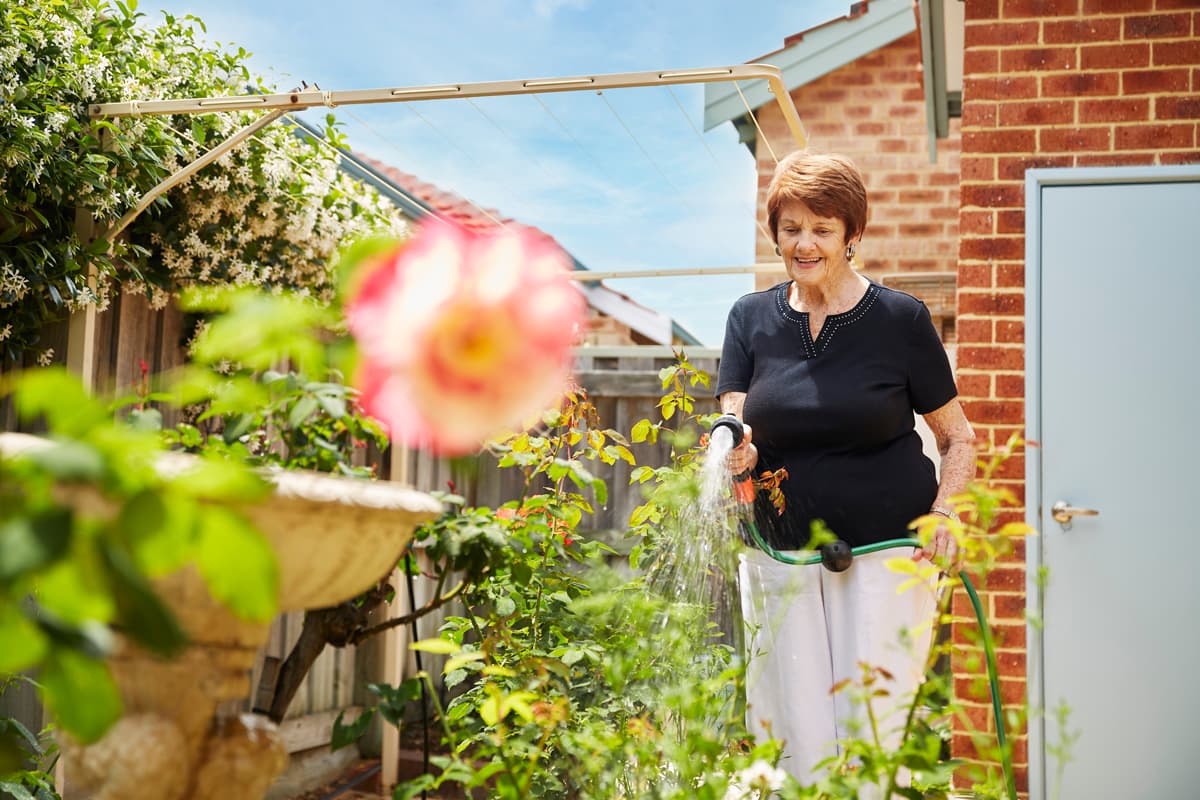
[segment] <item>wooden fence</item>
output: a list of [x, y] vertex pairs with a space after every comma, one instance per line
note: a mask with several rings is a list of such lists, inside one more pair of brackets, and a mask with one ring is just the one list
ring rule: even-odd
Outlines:
[[[333, 719], [344, 710], [351, 718], [358, 707], [371, 701], [364, 688], [369, 681], [398, 682], [415, 672], [410, 629], [393, 629], [388, 635], [357, 648], [325, 649], [287, 712], [282, 731], [291, 753], [326, 746]], [[109, 309], [96, 315], [92, 367], [95, 387], [102, 393], [128, 396], [142, 378], [143, 363], [151, 376], [184, 364], [191, 326], [177, 306], [153, 310], [143, 296], [125, 294], [115, 297]], [[596, 406], [602, 425], [628, 435], [635, 421], [645, 418], [660, 420], [657, 404], [663, 392], [658, 370], [676, 362], [669, 347], [594, 348], [582, 348], [577, 355], [576, 379]], [[486, 455], [474, 466], [432, 457], [424, 452], [396, 450], [383, 459], [382, 478], [400, 481], [421, 491], [446, 490], [450, 480], [471, 505], [495, 506], [520, 496], [524, 482], [518, 470], [501, 470]], [[607, 483], [610, 497], [582, 527], [599, 533], [624, 530], [631, 511], [642, 501], [640, 488], [628, 486], [631, 467], [619, 459], [615, 465], [593, 464], [593, 473]], [[259, 705], [253, 696], [272, 660], [284, 658], [298, 637], [303, 616], [302, 611], [280, 615], [271, 626], [270, 638], [251, 676], [251, 695], [240, 704], [244, 709]], [[21, 688], [0, 699], [0, 714], [13, 714], [34, 730], [41, 727], [43, 714], [31, 693]], [[54, 348], [53, 363], [68, 364], [69, 326], [66, 322], [46, 329], [40, 348]], [[660, 466], [668, 461], [667, 443], [633, 445], [638, 465]], [[694, 365], [715, 375], [716, 351], [695, 348], [687, 354]], [[8, 400], [0, 400], [0, 430], [22, 431]], [[396, 577], [397, 599], [386, 612], [397, 616], [409, 610], [406, 586]], [[421, 621], [418, 635], [423, 638], [435, 635], [446, 610]], [[716, 410], [710, 391], [699, 385], [695, 390], [698, 413]], [[427, 600], [432, 582], [418, 579], [414, 587], [418, 606]], [[396, 751], [395, 731], [383, 730], [381, 747]], [[173, 411], [165, 410], [165, 424], [172, 425], [178, 420]], [[436, 663], [425, 668], [438, 675]], [[33, 353], [23, 366], [33, 367]]]

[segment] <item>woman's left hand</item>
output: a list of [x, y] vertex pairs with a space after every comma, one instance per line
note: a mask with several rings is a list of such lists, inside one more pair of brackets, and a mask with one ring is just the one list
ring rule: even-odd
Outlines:
[[932, 563], [946, 566], [949, 571], [956, 571], [960, 568], [959, 557], [959, 550], [957, 542], [946, 521], [939, 523], [927, 547], [917, 547], [912, 557], [915, 562], [926, 558]]

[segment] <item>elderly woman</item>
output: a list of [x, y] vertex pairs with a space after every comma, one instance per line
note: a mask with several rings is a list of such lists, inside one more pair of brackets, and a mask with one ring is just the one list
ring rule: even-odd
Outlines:
[[[959, 403], [952, 370], [926, 307], [912, 296], [872, 282], [851, 265], [867, 222], [867, 193], [857, 168], [844, 157], [797, 152], [780, 161], [767, 192], [768, 224], [789, 280], [739, 299], [729, 313], [716, 392], [723, 411], [741, 418], [749, 435], [728, 457], [732, 472], [786, 469], [784, 512], [777, 514], [760, 494], [757, 518], [766, 542], [779, 551], [804, 549], [818, 520], [852, 547], [910, 535], [909, 522], [928, 513], [954, 517], [949, 498], [963, 490], [974, 471], [974, 435]], [[743, 609], [749, 630], [748, 709], [750, 726], [785, 742], [783, 767], [806, 783], [818, 762], [837, 753], [837, 741], [850, 735], [863, 715], [846, 692], [830, 693], [835, 683], [862, 678], [862, 663], [885, 669], [893, 678], [884, 684], [894, 711], [875, 707], [887, 745], [896, 745], [901, 711], [921, 680], [935, 602], [927, 587], [896, 593], [904, 578], [883, 565], [896, 550], [858, 557], [847, 571], [835, 574], [815, 566], [786, 566], [753, 549], [744, 556], [740, 569]], [[914, 412], [923, 416], [935, 436], [941, 456], [940, 481], [914, 427]], [[942, 525], [927, 550], [912, 556], [954, 563], [954, 539]]]

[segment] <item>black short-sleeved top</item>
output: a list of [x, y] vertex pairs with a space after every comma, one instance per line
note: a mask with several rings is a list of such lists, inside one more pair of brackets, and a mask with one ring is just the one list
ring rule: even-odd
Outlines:
[[786, 468], [789, 476], [783, 487], [787, 511], [778, 518], [760, 492], [758, 514], [760, 530], [775, 548], [798, 549], [808, 544], [812, 521], [820, 519], [851, 547], [909, 535], [908, 523], [929, 510], [937, 491], [934, 465], [922, 452], [922, 443], [914, 428], [914, 412], [925, 414], [941, 407], [957, 395], [952, 369], [925, 305], [914, 297], [872, 282], [862, 299], [848, 312], [828, 316], [815, 342], [811, 337], [807, 314], [793, 310], [788, 303], [789, 282], [739, 298], [729, 313], [715, 394], [746, 392], [743, 420], [751, 426], [760, 458], [756, 472]]

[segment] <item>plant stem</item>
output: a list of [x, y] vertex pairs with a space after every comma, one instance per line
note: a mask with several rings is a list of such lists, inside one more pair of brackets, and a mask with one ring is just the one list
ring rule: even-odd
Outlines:
[[[923, 673], [928, 681], [928, 677], [934, 668], [938, 657], [939, 642], [939, 634], [952, 597], [952, 591], [941, 592], [938, 599], [937, 618], [930, 635], [930, 642], [925, 661], [925, 668]], [[902, 741], [911, 735], [913, 726], [921, 699], [922, 687], [918, 685], [908, 709], [904, 725], [902, 729]], [[887, 784], [884, 795], [884, 799], [892, 797], [898, 788], [897, 783], [899, 764], [894, 762], [889, 768]]]

